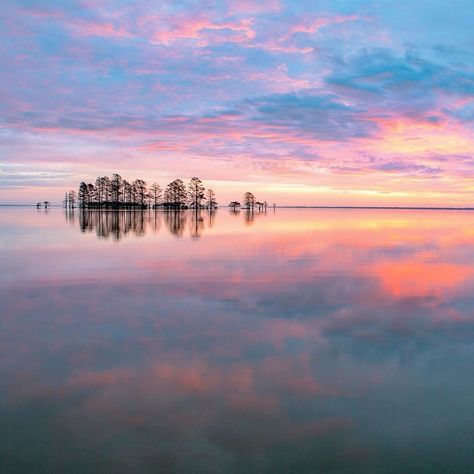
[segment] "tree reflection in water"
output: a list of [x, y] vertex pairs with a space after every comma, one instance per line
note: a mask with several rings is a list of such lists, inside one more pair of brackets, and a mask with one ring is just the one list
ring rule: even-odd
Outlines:
[[[201, 210], [99, 210], [80, 209], [75, 211], [69, 208], [65, 213], [66, 221], [72, 225], [78, 224], [82, 233], [91, 233], [95, 231], [97, 238], [111, 238], [118, 241], [129, 235], [140, 237], [150, 233], [156, 234], [160, 231], [163, 222], [169, 233], [177, 237], [181, 237], [187, 234], [193, 239], [199, 239], [206, 230], [213, 227], [218, 211], [205, 209]], [[237, 216], [241, 215], [246, 225], [252, 225], [257, 216], [265, 215], [265, 212], [244, 210], [240, 211], [225, 211]]]
[[188, 222], [187, 215], [187, 211], [177, 210], [163, 211], [164, 220], [166, 224], [168, 231], [175, 236], [180, 237], [183, 235], [185, 228]]
[[137, 236], [143, 236], [149, 231], [156, 231], [161, 227], [158, 220], [162, 218], [157, 213], [148, 211], [122, 210], [109, 211], [99, 210], [86, 210], [80, 209], [78, 215], [79, 227], [83, 233], [95, 231], [98, 238], [112, 238], [118, 241], [129, 234]]

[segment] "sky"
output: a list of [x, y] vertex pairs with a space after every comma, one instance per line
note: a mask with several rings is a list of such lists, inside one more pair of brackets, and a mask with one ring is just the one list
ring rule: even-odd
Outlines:
[[39, 200], [60, 201], [65, 191], [100, 176], [117, 172], [127, 179], [141, 178], [164, 186], [173, 179], [199, 176], [207, 187], [213, 187], [221, 204], [240, 199], [245, 191], [253, 191], [257, 198], [282, 205], [474, 205], [474, 11], [471, 0], [403, 0], [312, 0], [142, 1], [108, 0], [12, 0], [0, 2], [0, 203], [34, 203]]

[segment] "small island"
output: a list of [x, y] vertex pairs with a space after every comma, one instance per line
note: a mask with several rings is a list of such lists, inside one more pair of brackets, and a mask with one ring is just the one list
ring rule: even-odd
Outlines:
[[[117, 173], [113, 173], [112, 177], [105, 176], [97, 177], [94, 183], [81, 182], [77, 192], [73, 190], [66, 193], [63, 202], [63, 206], [68, 209], [78, 208], [85, 209], [126, 209], [131, 210], [158, 209], [171, 210], [202, 209], [215, 210], [218, 206], [214, 190], [210, 188], [206, 189], [200, 178], [192, 177], [187, 185], [180, 179], [173, 180], [163, 189], [158, 183], [154, 182], [148, 187], [147, 183], [140, 178], [130, 182]], [[247, 191], [243, 197], [243, 203], [236, 201], [230, 202], [228, 206], [232, 211], [236, 212], [240, 209], [245, 209], [252, 212], [256, 209], [260, 211], [266, 210], [268, 206], [267, 202], [257, 201], [253, 193]], [[46, 209], [49, 202], [43, 201]], [[37, 203], [37, 208], [41, 207], [41, 203]]]

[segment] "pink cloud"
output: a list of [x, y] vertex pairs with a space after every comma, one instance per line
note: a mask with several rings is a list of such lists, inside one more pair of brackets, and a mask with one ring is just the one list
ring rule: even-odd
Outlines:
[[252, 27], [253, 23], [253, 19], [244, 19], [237, 21], [233, 21], [215, 22], [206, 16], [202, 15], [197, 17], [186, 17], [174, 18], [170, 21], [166, 21], [162, 18], [148, 18], [148, 22], [159, 23], [151, 37], [151, 41], [158, 43], [167, 45], [175, 41], [188, 39], [199, 40], [199, 45], [204, 46], [208, 44], [210, 40], [209, 36], [213, 31], [221, 35], [227, 31], [234, 34], [230, 36], [230, 40], [234, 42], [243, 42], [248, 41], [254, 38], [255, 33]]
[[291, 27], [288, 33], [288, 37], [289, 37], [296, 33], [305, 33], [312, 34], [318, 32], [322, 28], [333, 25], [349, 22], [357, 21], [365, 18], [358, 15], [351, 15], [347, 16], [341, 15], [340, 16], [324, 17], [320, 17], [310, 21], [306, 20]]
[[111, 23], [89, 22], [85, 21], [78, 21], [71, 24], [72, 28], [76, 30], [80, 35], [87, 36], [97, 36], [113, 38], [130, 38], [134, 37], [134, 35], [121, 26], [119, 28]]

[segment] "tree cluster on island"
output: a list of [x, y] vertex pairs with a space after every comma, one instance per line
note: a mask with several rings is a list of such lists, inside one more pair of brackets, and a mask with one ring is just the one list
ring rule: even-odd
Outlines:
[[100, 209], [156, 209], [160, 208], [177, 210], [188, 209], [216, 209], [218, 204], [213, 189], [206, 189], [199, 178], [193, 176], [187, 186], [181, 179], [176, 179], [169, 183], [164, 190], [157, 183], [153, 183], [149, 188], [144, 180], [138, 179], [130, 182], [115, 173], [110, 178], [106, 176], [98, 177], [94, 183], [81, 182], [77, 193], [72, 191], [66, 194], [63, 204], [65, 208]]
[[267, 210], [268, 205], [266, 201], [263, 202], [257, 201], [253, 193], [250, 192], [246, 192], [243, 197], [243, 205], [238, 201], [233, 201], [229, 203], [228, 207], [235, 211], [239, 209], [245, 209], [249, 211], [254, 211], [255, 208], [259, 211]]

